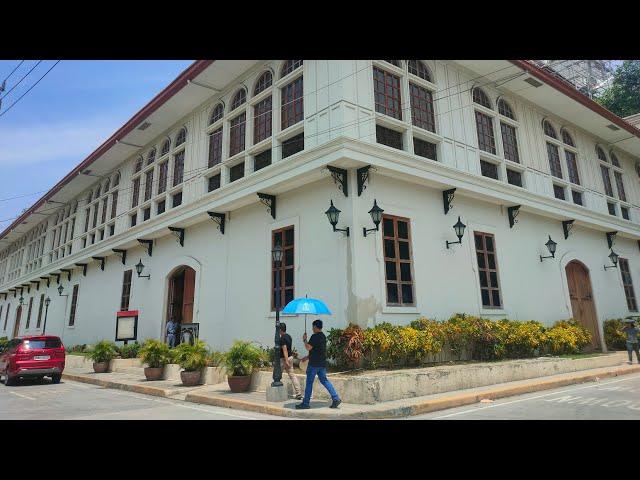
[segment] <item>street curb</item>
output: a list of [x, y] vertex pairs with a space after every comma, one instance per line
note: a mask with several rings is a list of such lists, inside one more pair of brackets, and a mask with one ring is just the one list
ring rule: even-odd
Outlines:
[[166, 389], [144, 385], [130, 384], [95, 378], [94, 378], [89, 374], [83, 375], [77, 374], [63, 373], [62, 376], [63, 379], [69, 380], [101, 386], [107, 388], [123, 390], [138, 393], [156, 396], [165, 397], [169, 396]]
[[190, 393], [186, 395], [185, 401], [254, 412], [285, 417], [315, 419], [379, 419], [403, 417], [416, 415], [468, 405], [477, 403], [484, 399], [497, 399], [598, 380], [604, 378], [616, 377], [622, 375], [640, 372], [640, 365], [592, 373], [576, 374], [567, 378], [555, 379], [540, 379], [514, 386], [505, 386], [479, 392], [449, 395], [409, 406], [387, 407], [380, 405], [378, 409], [359, 412], [343, 413], [339, 411], [331, 412], [324, 412], [309, 410], [300, 411], [271, 405], [196, 393]]

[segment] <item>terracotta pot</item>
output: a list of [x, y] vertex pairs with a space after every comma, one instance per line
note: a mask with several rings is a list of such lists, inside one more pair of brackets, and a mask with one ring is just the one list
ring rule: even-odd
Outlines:
[[228, 382], [231, 392], [235, 393], [239, 393], [244, 392], [248, 390], [251, 383], [251, 374], [246, 376], [228, 376], [227, 378]]
[[108, 372], [109, 364], [109, 362], [94, 362], [93, 364], [93, 368], [95, 373], [104, 373]]
[[201, 379], [201, 370], [196, 370], [198, 371], [193, 371], [189, 372], [185, 371], [181, 371], [180, 374], [183, 385], [188, 386], [195, 386], [199, 384]]
[[164, 367], [146, 367], [145, 369], [144, 367], [144, 372], [145, 376], [148, 381], [156, 381], [161, 379], [163, 373]]

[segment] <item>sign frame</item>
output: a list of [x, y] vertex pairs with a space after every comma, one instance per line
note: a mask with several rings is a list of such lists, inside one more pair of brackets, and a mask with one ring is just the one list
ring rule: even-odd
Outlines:
[[[120, 341], [127, 342], [132, 340], [135, 341], [137, 340], [137, 335], [139, 314], [139, 310], [132, 310], [130, 311], [121, 311], [117, 312], [116, 317], [116, 323], [115, 340], [116, 342]], [[133, 337], [123, 338], [119, 338], [120, 320], [125, 318], [127, 319], [134, 318]]]

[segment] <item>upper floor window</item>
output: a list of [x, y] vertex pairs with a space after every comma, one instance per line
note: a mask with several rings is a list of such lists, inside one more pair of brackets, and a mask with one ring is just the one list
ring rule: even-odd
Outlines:
[[238, 90], [236, 94], [235, 94], [231, 103], [230, 111], [232, 111], [236, 109], [246, 102], [246, 91], [244, 88], [240, 88], [242, 89]]
[[281, 129], [283, 130], [299, 122], [304, 119], [303, 102], [303, 77], [301, 76], [288, 84], [281, 89], [281, 99], [282, 103], [281, 108]]
[[608, 163], [608, 160], [605, 153], [603, 149], [599, 147], [596, 147], [596, 153], [599, 160], [604, 162]]
[[408, 72], [419, 77], [424, 80], [432, 82], [432, 77], [430, 71], [426, 65], [422, 61], [416, 60], [408, 60]]
[[572, 147], [576, 147], [572, 137], [567, 131], [566, 129], [562, 129], [561, 131], [562, 139], [563, 143]]
[[399, 68], [402, 68], [402, 62], [399, 60], [383, 60]]
[[280, 74], [280, 78], [284, 77], [295, 70], [303, 65], [303, 60], [286, 60], [282, 66]]
[[216, 105], [212, 111], [210, 119], [209, 124], [212, 124], [216, 122], [221, 119], [222, 119], [224, 113], [224, 109], [223, 105], [220, 103]]
[[[106, 179], [104, 186], [104, 192], [106, 193], [110, 188], [111, 183], [109, 178]], [[68, 213], [67, 214], [68, 216]]]
[[155, 148], [151, 148], [153, 149], [148, 153], [147, 158], [147, 165], [149, 165], [155, 161], [156, 154], [156, 150]]
[[516, 120], [515, 114], [514, 113], [510, 105], [503, 99], [499, 99], [497, 105], [499, 114], [500, 114], [512, 120]]
[[611, 162], [614, 166], [619, 167], [620, 167], [620, 164], [618, 159], [616, 155], [612, 150], [610, 153]]
[[171, 143], [171, 141], [168, 137], [163, 143], [161, 149], [161, 155], [164, 155], [168, 153], [170, 149]]
[[259, 78], [256, 83], [254, 90], [254, 95], [257, 95], [262, 92], [268, 88], [272, 85], [272, 76], [271, 71], [266, 70]]
[[490, 100], [486, 93], [480, 88], [477, 87], [473, 89], [472, 97], [474, 103], [481, 105], [487, 108], [492, 109], [492, 105]]
[[376, 112], [401, 120], [402, 119], [401, 94], [400, 78], [397, 76], [377, 67], [373, 67], [374, 88], [375, 106]]
[[554, 139], [558, 139], [557, 134], [555, 129], [551, 124], [549, 121], [545, 120], [543, 122], [543, 129], [545, 134], [550, 137]]
[[135, 163], [134, 169], [134, 173], [135, 173], [139, 172], [142, 168], [143, 164], [143, 160], [142, 156], [138, 156]]
[[496, 154], [496, 148], [492, 117], [480, 111], [475, 111], [476, 120], [476, 124], [478, 139], [478, 145], [481, 150], [492, 154]]
[[613, 152], [610, 152], [611, 158], [611, 162], [610, 164], [605, 152], [600, 146], [596, 146], [596, 154], [599, 159], [605, 194], [610, 197], [614, 197], [614, 191], [611, 176], [611, 172], [613, 171], [618, 197], [621, 201], [625, 202], [627, 201], [623, 178], [623, 171], [616, 156], [615, 161], [613, 160], [614, 156]]
[[513, 162], [520, 163], [519, 153], [516, 128], [517, 127], [516, 118], [512, 108], [508, 102], [501, 98], [497, 101], [498, 111], [500, 118], [500, 126], [504, 158]]
[[435, 133], [435, 122], [432, 92], [426, 88], [412, 83], [409, 84], [411, 105], [412, 123], [416, 126]]
[[118, 185], [119, 185], [120, 178], [120, 174], [121, 173], [117, 172], [114, 177], [113, 184], [114, 187]]
[[177, 135], [176, 134], [175, 145], [176, 147], [182, 144], [186, 141], [187, 131], [186, 127], [182, 127], [179, 131]]

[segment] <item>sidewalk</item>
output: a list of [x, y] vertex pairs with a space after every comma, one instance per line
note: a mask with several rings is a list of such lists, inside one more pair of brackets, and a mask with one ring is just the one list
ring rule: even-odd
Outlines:
[[493, 385], [407, 399], [388, 401], [370, 405], [342, 403], [339, 409], [328, 409], [328, 400], [311, 400], [311, 410], [297, 410], [293, 407], [300, 401], [292, 399], [282, 402], [267, 402], [265, 391], [257, 391], [233, 394], [229, 390], [227, 383], [194, 387], [183, 387], [180, 381], [164, 381], [148, 382], [138, 373], [115, 373], [97, 374], [76, 369], [66, 370], [62, 377], [66, 379], [145, 394], [164, 397], [191, 402], [293, 418], [314, 419], [377, 419], [405, 417], [477, 403], [484, 399], [495, 399], [550, 389], [627, 374], [640, 372], [640, 365], [624, 365], [600, 368]]

